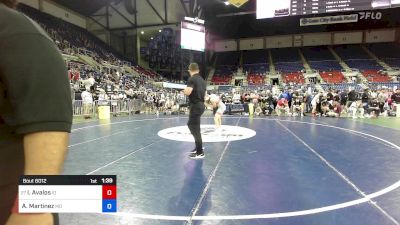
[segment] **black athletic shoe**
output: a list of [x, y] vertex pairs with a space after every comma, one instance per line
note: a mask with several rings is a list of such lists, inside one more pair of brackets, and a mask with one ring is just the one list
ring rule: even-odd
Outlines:
[[193, 153], [195, 154], [191, 154], [188, 156], [192, 159], [202, 159], [206, 156], [205, 155], [204, 153], [199, 154]]
[[[188, 153], [190, 154], [194, 154], [198, 152], [196, 151], [198, 150], [194, 149], [193, 150]], [[203, 147], [202, 149], [204, 152], [205, 147]]]

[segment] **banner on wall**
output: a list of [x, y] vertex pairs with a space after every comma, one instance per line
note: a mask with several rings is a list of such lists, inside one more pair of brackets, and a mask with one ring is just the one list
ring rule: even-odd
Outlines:
[[328, 16], [322, 17], [302, 18], [300, 20], [300, 26], [304, 26], [323, 25], [331, 24], [344, 23], [351, 23], [358, 22], [359, 16], [359, 14], [352, 14], [348, 15]]

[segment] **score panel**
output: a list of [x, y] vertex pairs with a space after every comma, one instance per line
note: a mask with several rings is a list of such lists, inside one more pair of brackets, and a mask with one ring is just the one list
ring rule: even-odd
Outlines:
[[19, 181], [18, 202], [19, 213], [113, 213], [117, 212], [117, 177], [114, 175], [62, 175], [60, 176], [21, 176]]
[[400, 7], [400, 0], [276, 0], [257, 0], [257, 19], [270, 18], [285, 16], [307, 15], [314, 14], [334, 13], [339, 12], [358, 11], [378, 9]]

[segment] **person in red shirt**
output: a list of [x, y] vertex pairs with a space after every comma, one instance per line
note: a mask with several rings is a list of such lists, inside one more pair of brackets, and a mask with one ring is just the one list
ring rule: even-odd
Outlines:
[[283, 98], [281, 98], [277, 103], [276, 112], [278, 116], [281, 116], [282, 113], [285, 113], [287, 116], [289, 113], [289, 107], [287, 99]]
[[77, 69], [74, 73], [74, 81], [76, 82], [80, 80], [80, 73]]
[[73, 79], [73, 74], [72, 69], [68, 69], [68, 76], [70, 83]]

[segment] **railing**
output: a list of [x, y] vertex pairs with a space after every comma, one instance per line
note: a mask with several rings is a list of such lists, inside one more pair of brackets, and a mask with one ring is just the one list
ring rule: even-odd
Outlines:
[[135, 112], [143, 110], [144, 104], [142, 100], [136, 99], [131, 100], [98, 100], [91, 103], [85, 103], [81, 100], [73, 100], [73, 116], [98, 117], [98, 106], [110, 106], [110, 114], [114, 115], [118, 115], [123, 113], [128, 114], [134, 114]]

